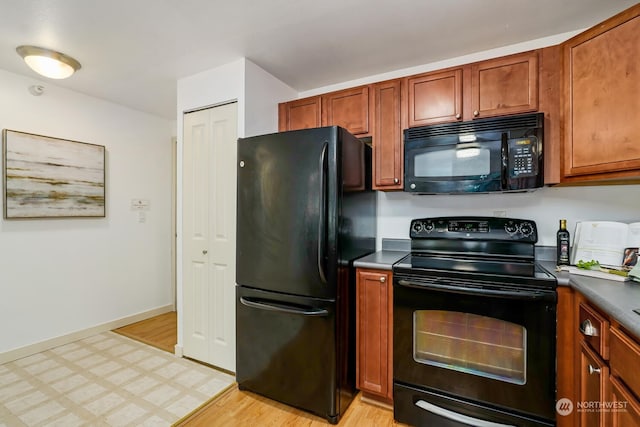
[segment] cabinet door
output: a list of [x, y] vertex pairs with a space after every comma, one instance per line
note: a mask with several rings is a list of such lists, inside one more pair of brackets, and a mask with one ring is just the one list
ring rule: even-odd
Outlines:
[[640, 427], [640, 403], [635, 397], [622, 383], [612, 376], [610, 377], [611, 395], [610, 402], [615, 402], [616, 407], [612, 409], [610, 427]]
[[369, 106], [369, 86], [365, 86], [356, 88], [344, 90], [323, 95], [323, 107], [322, 120], [323, 126], [332, 126], [336, 125], [347, 129], [350, 133], [361, 136], [370, 132]]
[[538, 110], [538, 51], [532, 51], [521, 54], [513, 55], [475, 63], [471, 67], [471, 101], [473, 113], [473, 118], [480, 118], [529, 112]]
[[357, 356], [356, 371], [358, 388], [363, 391], [390, 400], [392, 399], [392, 363], [391, 359], [392, 349], [392, 325], [390, 315], [392, 300], [390, 293], [392, 288], [392, 275], [390, 271], [383, 271], [358, 269], [356, 287], [356, 324]]
[[319, 127], [321, 127], [321, 96], [316, 96], [292, 101], [279, 104], [279, 131], [285, 131]]
[[[607, 365], [602, 361], [598, 355], [589, 348], [588, 344], [582, 341], [581, 346], [580, 360], [579, 364], [580, 372], [579, 402], [604, 402], [608, 394], [609, 374]], [[579, 415], [581, 427], [603, 427], [605, 424], [606, 412], [602, 411], [581, 411]]]
[[561, 180], [561, 100], [561, 75], [562, 71], [561, 62], [562, 51], [559, 44], [541, 49], [539, 57], [539, 111], [544, 113], [544, 181], [545, 185], [558, 184]]
[[638, 5], [565, 42], [563, 46], [564, 64], [564, 177], [583, 176], [583, 180], [639, 176], [640, 168], [640, 145], [637, 138], [640, 133], [640, 122], [637, 115], [640, 110], [640, 5]]
[[462, 119], [462, 87], [463, 73], [462, 68], [439, 72], [429, 73], [407, 78], [409, 105], [409, 115], [408, 126], [412, 127], [457, 121]]
[[624, 332], [618, 327], [610, 327], [610, 361], [611, 375], [621, 378], [630, 391], [636, 395], [640, 395], [640, 371], [638, 368], [640, 365], [640, 343]]
[[374, 189], [382, 190], [403, 189], [403, 144], [401, 118], [402, 113], [401, 96], [401, 89], [402, 85], [400, 79], [386, 82], [373, 85], [374, 101], [374, 128], [373, 135]]

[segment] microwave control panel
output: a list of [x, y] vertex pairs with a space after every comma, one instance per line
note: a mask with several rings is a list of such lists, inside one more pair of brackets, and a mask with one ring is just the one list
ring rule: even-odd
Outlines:
[[509, 140], [509, 156], [508, 163], [510, 177], [514, 178], [534, 176], [538, 173], [538, 165], [537, 138], [529, 136], [531, 137], [513, 139]]

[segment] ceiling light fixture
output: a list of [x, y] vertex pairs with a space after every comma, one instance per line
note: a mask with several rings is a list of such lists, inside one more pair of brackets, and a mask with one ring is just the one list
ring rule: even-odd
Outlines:
[[17, 53], [22, 57], [29, 67], [38, 73], [46, 77], [54, 79], [63, 79], [71, 76], [76, 71], [80, 69], [81, 65], [78, 61], [71, 57], [62, 53], [41, 47], [27, 45], [23, 45], [16, 48]]

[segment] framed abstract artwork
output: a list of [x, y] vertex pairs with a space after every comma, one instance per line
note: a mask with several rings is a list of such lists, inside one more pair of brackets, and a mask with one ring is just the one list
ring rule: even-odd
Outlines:
[[31, 218], [78, 217], [105, 217], [105, 146], [3, 129], [3, 149], [4, 219]]

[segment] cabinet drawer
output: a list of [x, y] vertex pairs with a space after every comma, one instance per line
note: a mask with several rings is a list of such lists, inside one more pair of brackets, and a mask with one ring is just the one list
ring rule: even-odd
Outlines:
[[636, 396], [640, 396], [640, 371], [638, 368], [640, 365], [640, 345], [620, 330], [612, 327], [610, 339], [610, 364], [612, 375], [621, 379]]
[[608, 343], [609, 321], [584, 302], [579, 303], [579, 334], [596, 352], [601, 357], [605, 360], [609, 360], [609, 347]]

